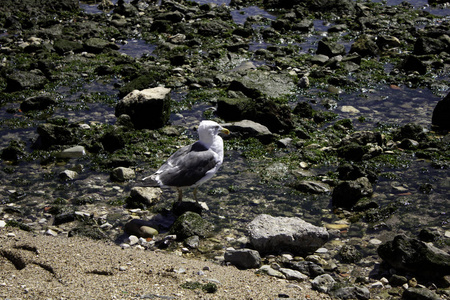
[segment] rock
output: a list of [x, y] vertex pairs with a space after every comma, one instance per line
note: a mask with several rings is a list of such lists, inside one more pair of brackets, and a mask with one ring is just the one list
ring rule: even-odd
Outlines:
[[7, 77], [7, 82], [6, 91], [11, 92], [26, 90], [33, 89], [39, 89], [43, 87], [47, 83], [47, 79], [40, 70], [24, 71], [17, 70]]
[[138, 237], [147, 238], [152, 237], [158, 234], [158, 231], [152, 227], [155, 224], [152, 222], [139, 219], [132, 219], [124, 225], [124, 230], [127, 234], [132, 235], [134, 235]]
[[374, 57], [376, 56], [379, 50], [379, 49], [376, 43], [371, 36], [363, 35], [358, 38], [355, 41], [352, 45], [350, 51], [350, 53], [356, 53], [363, 57], [368, 57], [366, 56]]
[[270, 276], [278, 278], [285, 279], [285, 275], [281, 272], [272, 268], [271, 266], [267, 265], [262, 265], [258, 272], [261, 272]]
[[417, 72], [421, 75], [425, 75], [427, 71], [427, 67], [417, 56], [413, 55], [410, 55], [405, 58], [405, 60], [401, 63], [401, 67], [404, 71], [409, 72]]
[[292, 138], [286, 137], [288, 138], [285, 138], [281, 139], [276, 142], [277, 146], [281, 148], [287, 148], [291, 146], [292, 144]]
[[311, 105], [307, 102], [299, 102], [296, 106], [293, 111], [294, 114], [299, 116], [303, 118], [312, 118], [314, 113], [314, 111]]
[[240, 249], [236, 250], [230, 250], [226, 251], [224, 255], [225, 261], [230, 263], [239, 268], [244, 269], [255, 268], [259, 268], [261, 263], [261, 258], [258, 251], [250, 249]]
[[437, 127], [442, 130], [450, 130], [450, 118], [447, 116], [450, 116], [450, 92], [446, 97], [439, 101], [436, 105], [433, 111], [432, 118], [432, 125]]
[[313, 290], [316, 290], [323, 293], [328, 293], [333, 287], [335, 283], [335, 280], [328, 274], [324, 274], [316, 277], [311, 281], [311, 285]]
[[308, 276], [298, 271], [286, 268], [280, 268], [279, 271], [285, 275], [286, 279], [291, 280], [295, 280], [301, 282], [308, 280]]
[[250, 120], [243, 120], [238, 122], [226, 123], [222, 126], [230, 130], [230, 134], [225, 138], [237, 138], [246, 139], [252, 137], [256, 138], [265, 144], [271, 143], [275, 138], [275, 137], [266, 126], [263, 125]]
[[54, 226], [56, 226], [67, 223], [75, 221], [75, 213], [73, 212], [64, 212], [66, 213], [62, 213], [55, 215], [55, 217], [53, 223]]
[[69, 148], [65, 149], [61, 152], [56, 155], [59, 158], [78, 158], [83, 156], [86, 155], [86, 152], [84, 147], [82, 146], [76, 146]]
[[111, 130], [109, 130], [103, 134], [104, 135], [100, 137], [99, 141], [103, 147], [103, 149], [111, 153], [117, 150], [121, 149], [125, 147], [125, 143], [124, 132], [116, 126], [113, 126]]
[[351, 161], [358, 161], [356, 162], [362, 161], [364, 156], [368, 153], [370, 148], [367, 146], [361, 145], [357, 143], [353, 142], [353, 143], [346, 144], [341, 146], [337, 149], [337, 152], [338, 156]]
[[0, 228], [4, 228], [6, 226], [6, 222], [4, 220], [0, 220]]
[[117, 45], [108, 41], [104, 40], [100, 38], [90, 38], [84, 42], [84, 47], [87, 52], [95, 53], [97, 54], [102, 52], [108, 49], [113, 49], [117, 50], [119, 49]]
[[362, 165], [347, 163], [343, 163], [345, 164], [340, 165], [337, 170], [338, 174], [338, 179], [343, 180], [355, 180], [361, 177], [367, 177], [371, 183], [373, 183], [377, 180], [377, 176], [378, 177], [376, 172], [366, 168], [365, 170]]
[[158, 187], [133, 187], [130, 192], [130, 196], [127, 200], [127, 207], [132, 208], [142, 208], [144, 209], [159, 202], [162, 192], [162, 190]]
[[73, 144], [76, 140], [74, 135], [71, 129], [67, 128], [64, 126], [55, 125], [45, 123], [47, 124], [42, 124], [37, 127], [37, 133], [39, 134], [39, 138], [33, 146], [42, 149], [47, 149], [55, 145], [66, 145]]
[[59, 55], [63, 55], [70, 52], [78, 53], [83, 51], [83, 46], [80, 42], [67, 40], [65, 39], [56, 39], [53, 46], [55, 50]]
[[418, 288], [410, 287], [403, 292], [402, 299], [407, 300], [438, 300], [442, 298], [437, 295], [437, 294], [430, 290], [425, 288]]
[[416, 41], [414, 45], [414, 49], [413, 54], [418, 55], [422, 55], [439, 54], [442, 52], [447, 52], [450, 50], [450, 46], [447, 40], [447, 43], [443, 38], [441, 39], [430, 37], [419, 37]]
[[340, 146], [348, 145], [352, 143], [356, 143], [363, 146], [369, 144], [375, 144], [381, 146], [383, 143], [383, 139], [381, 135], [382, 134], [378, 132], [368, 131], [357, 131], [350, 134], [343, 138], [340, 144]]
[[169, 119], [170, 111], [170, 89], [162, 87], [155, 87], [157, 88], [146, 89], [141, 91], [135, 90], [120, 100], [115, 109], [115, 115], [118, 116], [125, 114], [130, 116], [135, 128], [140, 129], [156, 129], [165, 125]]
[[217, 115], [229, 122], [232, 121], [239, 121], [244, 119], [248, 119], [264, 125], [272, 132], [287, 132], [293, 129], [294, 125], [291, 114], [290, 109], [287, 105], [281, 104], [269, 99], [261, 98], [257, 99], [256, 101], [252, 99], [243, 97], [244, 98], [223, 98], [219, 99], [217, 109]]
[[346, 287], [340, 288], [332, 292], [332, 296], [342, 299], [352, 299], [365, 300], [369, 300], [370, 298], [370, 291], [365, 287], [361, 287], [357, 286], [355, 287]]
[[350, 245], [344, 245], [339, 251], [338, 256], [339, 254], [340, 260], [341, 262], [346, 263], [355, 263], [359, 261], [362, 257], [362, 253], [357, 250], [354, 246]]
[[23, 142], [12, 140], [8, 146], [2, 149], [1, 154], [0, 156], [2, 160], [10, 161], [15, 163], [26, 154], [25, 149], [25, 145]]
[[261, 214], [254, 219], [248, 226], [248, 230], [251, 244], [261, 253], [276, 253], [285, 251], [297, 254], [304, 254], [311, 253], [322, 246], [328, 239], [328, 233], [325, 228], [315, 226], [306, 222], [299, 218], [277, 217]]
[[133, 169], [122, 167], [117, 167], [111, 171], [110, 177], [112, 181], [116, 181], [121, 182], [128, 181], [136, 178], [135, 172]]
[[395, 269], [413, 273], [424, 277], [438, 278], [450, 274], [450, 254], [447, 253], [435, 247], [431, 244], [425, 243], [419, 240], [409, 238], [403, 235], [397, 235], [393, 240], [379, 246], [377, 250], [378, 254], [381, 258]]
[[398, 275], [396, 274], [394, 274], [390, 277], [389, 282], [389, 284], [394, 287], [402, 286], [409, 281], [408, 280], [405, 276]]
[[401, 43], [399, 39], [393, 36], [381, 35], [377, 37], [376, 43], [380, 50], [384, 51], [392, 48], [396, 48], [401, 46]]
[[44, 110], [51, 106], [56, 104], [56, 102], [54, 99], [47, 95], [39, 95], [41, 96], [32, 97], [28, 98], [21, 103], [20, 108], [23, 112], [26, 112], [34, 110]]
[[189, 237], [184, 240], [184, 245], [192, 249], [197, 249], [199, 246], [200, 239], [199, 236], [195, 236], [197, 235]]
[[416, 141], [422, 142], [427, 140], [426, 133], [425, 135], [423, 127], [417, 124], [412, 123], [408, 123], [408, 124], [402, 126], [397, 130], [393, 133], [393, 139], [397, 141], [400, 141], [406, 139], [410, 139]]
[[332, 194], [332, 206], [348, 209], [352, 208], [361, 198], [370, 196], [373, 194], [373, 190], [372, 185], [369, 180], [365, 177], [361, 177], [357, 179], [352, 181], [346, 181], [342, 182], [335, 187]]
[[176, 220], [170, 229], [171, 234], [176, 234], [178, 240], [183, 240], [189, 237], [196, 235], [203, 238], [210, 235], [214, 227], [212, 224], [203, 219], [199, 214], [192, 212], [188, 211], [176, 219]]
[[182, 202], [178, 201], [174, 202], [172, 208], [172, 212], [177, 216], [179, 216], [188, 211], [194, 212], [200, 215], [201, 215], [205, 207], [203, 207], [202, 203], [200, 203], [194, 200], [188, 199], [184, 199]]
[[302, 180], [292, 184], [292, 187], [297, 190], [306, 193], [315, 193], [313, 194], [327, 193], [331, 192], [331, 187], [327, 184], [323, 182], [319, 181], [306, 180]]
[[320, 42], [319, 40], [318, 47], [316, 53], [318, 55], [324, 55], [330, 58], [333, 57], [340, 55], [345, 55], [345, 49], [344, 45], [337, 43], [325, 40], [321, 40]]
[[288, 268], [301, 272], [301, 273], [313, 278], [318, 276], [321, 275], [325, 274], [325, 272], [323, 268], [319, 265], [311, 261], [300, 261], [296, 262], [289, 262], [285, 264]]
[[70, 170], [64, 170], [58, 175], [61, 180], [65, 181], [74, 180], [78, 175], [78, 173], [74, 171]]

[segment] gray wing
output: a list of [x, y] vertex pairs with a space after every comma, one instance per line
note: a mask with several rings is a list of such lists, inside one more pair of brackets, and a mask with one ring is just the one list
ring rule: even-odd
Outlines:
[[183, 147], [173, 154], [160, 168], [155, 174], [163, 185], [179, 187], [192, 186], [205, 176], [208, 171], [214, 168], [218, 162], [217, 155], [211, 150], [204, 147], [204, 146], [197, 142], [192, 145]]

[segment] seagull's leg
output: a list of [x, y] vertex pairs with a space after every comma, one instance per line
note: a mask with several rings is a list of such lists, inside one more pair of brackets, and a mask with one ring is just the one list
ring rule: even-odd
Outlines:
[[197, 187], [195, 187], [193, 192], [195, 201], [198, 203], [197, 196]]
[[177, 188], [178, 194], [178, 202], [181, 203], [182, 201], [183, 193], [181, 188]]

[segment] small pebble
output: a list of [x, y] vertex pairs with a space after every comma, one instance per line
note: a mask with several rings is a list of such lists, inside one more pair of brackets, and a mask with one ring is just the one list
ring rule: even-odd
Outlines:
[[0, 228], [2, 228], [6, 226], [6, 222], [2, 220], [0, 220]]
[[13, 233], [7, 233], [7, 237], [15, 237], [17, 236]]

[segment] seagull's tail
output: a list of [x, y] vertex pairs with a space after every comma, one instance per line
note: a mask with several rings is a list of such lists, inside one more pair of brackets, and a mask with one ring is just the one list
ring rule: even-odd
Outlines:
[[156, 179], [154, 174], [143, 178], [142, 178], [140, 183], [139, 186], [148, 187], [160, 187], [160, 185]]

